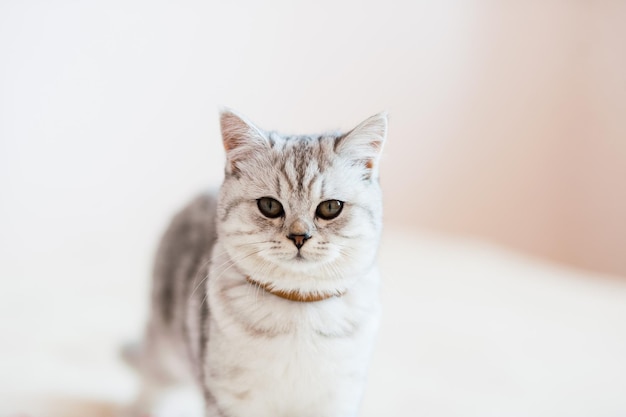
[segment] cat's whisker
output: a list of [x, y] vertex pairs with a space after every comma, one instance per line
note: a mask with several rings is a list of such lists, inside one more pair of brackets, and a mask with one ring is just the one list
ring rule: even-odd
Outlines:
[[202, 283], [206, 281], [208, 277], [208, 268], [206, 271], [205, 275], [196, 286], [196, 282], [201, 271], [205, 270], [205, 267], [213, 260], [209, 257], [206, 261], [202, 262], [201, 266], [198, 269], [198, 271], [195, 276], [193, 282], [194, 288], [191, 293], [188, 299], [188, 303], [190, 301], [197, 290], [202, 284]]
[[264, 248], [260, 248], [249, 253], [236, 257], [230, 257], [224, 262], [219, 265], [217, 265], [214, 269], [218, 270], [222, 268], [224, 266], [229, 264], [230, 263], [236, 263], [252, 255], [256, 254], [265, 250]]
[[[254, 276], [260, 276], [258, 275], [264, 276], [267, 274], [264, 270], [268, 269], [270, 265], [266, 263], [262, 263], [264, 264], [259, 265], [256, 269], [252, 274]], [[258, 285], [254, 285], [255, 289], [254, 290], [254, 295], [253, 302], [256, 307], [259, 298], [259, 294], [261, 294], [261, 297], [265, 297], [265, 291], [262, 291], [261, 287]]]
[[271, 243], [271, 241], [269, 240], [264, 240], [266, 241], [252, 242], [245, 243], [234, 245], [236, 247], [242, 247], [251, 245], [255, 245], [262, 244]]
[[[264, 263], [259, 266], [255, 272], [255, 276], [266, 277], [270, 277], [275, 275], [277, 269], [278, 269], [276, 265], [268, 263]], [[262, 300], [266, 297], [271, 296], [260, 286], [255, 284], [256, 290], [256, 300], [260, 299]]]
[[[216, 267], [218, 269], [228, 264], [228, 263], [232, 263], [228, 268], [232, 267], [236, 263], [252, 255], [263, 250], [259, 250], [257, 251], [234, 259], [230, 258], [226, 261]], [[196, 286], [195, 281], [197, 278], [194, 281], [194, 288], [189, 296], [188, 301], [192, 299], [193, 296], [200, 286], [209, 278], [208, 270], [205, 276]], [[200, 270], [204, 269], [207, 264], [211, 262], [211, 259], [209, 259], [203, 263], [202, 268], [198, 269]], [[224, 251], [223, 254], [227, 254]]]
[[[219, 275], [214, 278], [216, 281], [220, 279], [228, 270], [241, 261], [251, 256], [259, 253], [263, 251], [263, 249], [259, 249], [252, 252], [234, 259], [230, 259], [229, 261], [225, 262], [219, 266], [220, 267], [215, 269], [217, 270], [221, 269], [221, 271]], [[225, 266], [225, 268], [221, 268]]]
[[[246, 255], [230, 261], [230, 265], [221, 271], [219, 275], [214, 278], [210, 278], [216, 281], [217, 281], [231, 268], [236, 264], [242, 260], [247, 258], [250, 256], [254, 255], [263, 251], [263, 249], [260, 249]], [[205, 301], [206, 301], [208, 296], [208, 291], [203, 298], [200, 304], [201, 307]], [[229, 263], [228, 261], [224, 263], [221, 266], [228, 264]]]
[[[264, 244], [272, 242], [268, 240], [264, 240], [264, 241], [255, 242], [251, 242], [233, 245], [233, 247], [238, 248], [242, 248], [247, 246]], [[223, 249], [221, 252], [213, 254], [213, 258], [218, 258], [222, 256], [227, 255], [229, 254], [227, 250]]]
[[203, 279], [195, 286], [188, 298], [188, 302], [190, 302], [193, 297], [195, 293], [202, 284], [208, 279], [209, 275], [208, 270]]

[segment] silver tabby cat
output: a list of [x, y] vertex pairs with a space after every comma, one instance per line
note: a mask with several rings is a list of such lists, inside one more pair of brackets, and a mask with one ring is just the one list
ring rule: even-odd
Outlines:
[[[370, 117], [348, 133], [290, 136], [264, 131], [231, 110], [221, 113], [221, 130], [227, 158], [224, 182], [217, 196], [206, 194], [193, 201], [174, 218], [162, 240], [156, 259], [150, 317], [138, 362], [145, 386], [137, 407], [152, 416], [176, 416], [191, 415], [189, 410], [174, 410], [182, 404], [189, 405], [192, 397], [171, 395], [176, 384], [194, 382], [202, 398], [202, 413], [208, 417], [344, 417], [357, 415], [379, 316], [378, 276], [376, 256], [381, 228], [382, 201], [378, 178], [378, 162], [388, 126], [385, 113]], [[169, 395], [176, 400], [165, 401]]]

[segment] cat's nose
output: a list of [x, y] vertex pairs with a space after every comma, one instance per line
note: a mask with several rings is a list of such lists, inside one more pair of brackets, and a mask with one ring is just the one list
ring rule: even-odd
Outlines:
[[293, 241], [298, 250], [303, 246], [306, 241], [307, 240], [311, 238], [311, 234], [294, 234], [290, 233], [287, 237], [289, 239]]
[[312, 226], [304, 219], [298, 217], [290, 226], [288, 232], [287, 238], [293, 241], [298, 250], [303, 246], [306, 241], [311, 238], [311, 230]]

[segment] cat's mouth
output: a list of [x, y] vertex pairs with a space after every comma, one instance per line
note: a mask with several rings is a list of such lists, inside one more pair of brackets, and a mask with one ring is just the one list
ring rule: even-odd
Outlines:
[[299, 251], [288, 260], [293, 264], [301, 266], [310, 266], [314, 265], [319, 262], [319, 258], [315, 254], [305, 253]]
[[298, 251], [296, 255], [291, 259], [294, 261], [300, 263], [308, 261], [308, 259], [304, 257], [300, 251]]
[[318, 254], [314, 252], [310, 252], [298, 250], [298, 252], [288, 259], [292, 262], [299, 264], [316, 264], [323, 260], [323, 257]]

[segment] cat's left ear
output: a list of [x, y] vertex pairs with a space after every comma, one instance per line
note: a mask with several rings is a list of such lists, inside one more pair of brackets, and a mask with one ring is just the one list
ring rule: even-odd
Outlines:
[[220, 115], [220, 124], [223, 142], [227, 158], [226, 172], [229, 174], [238, 172], [241, 162], [252, 157], [258, 152], [262, 152], [270, 147], [266, 134], [243, 116], [229, 109], [223, 109]]
[[365, 178], [377, 178], [378, 174], [378, 164], [385, 139], [387, 134], [388, 119], [386, 111], [370, 117], [361, 123], [345, 135], [338, 138], [335, 147], [336, 152], [341, 155], [364, 167], [366, 171]]

